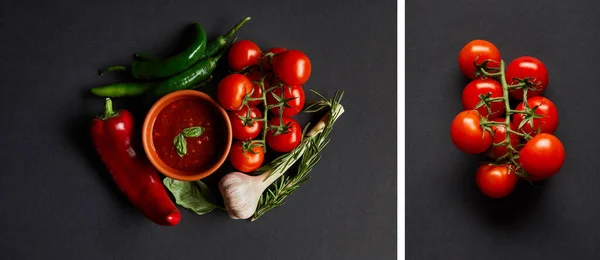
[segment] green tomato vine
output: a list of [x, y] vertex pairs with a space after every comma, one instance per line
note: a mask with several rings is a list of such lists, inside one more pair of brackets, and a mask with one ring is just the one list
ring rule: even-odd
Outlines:
[[[519, 150], [511, 144], [510, 136], [515, 134], [526, 141], [530, 140], [532, 136], [519, 130], [528, 122], [533, 129], [533, 120], [542, 116], [535, 113], [537, 106], [530, 108], [527, 102], [527, 94], [528, 90], [535, 90], [539, 83], [533, 83], [534, 79], [530, 78], [518, 79], [512, 80], [518, 82], [515, 84], [508, 84], [506, 80], [505, 69], [505, 63], [501, 59], [499, 68], [488, 68], [487, 65], [491, 60], [484, 60], [481, 64], [477, 64], [477, 60], [473, 63], [477, 69], [477, 75], [480, 76], [494, 78], [500, 82], [503, 92], [503, 97], [491, 98], [488, 96], [480, 95], [481, 101], [475, 109], [484, 106], [491, 112], [490, 104], [493, 102], [504, 102], [505, 108], [505, 122], [498, 122], [488, 121], [487, 118], [481, 118], [481, 126], [484, 130], [490, 132], [493, 138], [495, 133], [490, 129], [494, 126], [502, 125], [505, 129], [505, 139], [501, 142], [491, 144], [494, 146], [507, 146], [507, 152], [503, 155], [497, 158], [494, 163], [498, 165], [503, 164], [510, 164], [514, 166], [512, 170], [518, 175], [528, 179], [528, 175], [523, 170], [517, 161], [519, 157]], [[523, 89], [523, 100], [525, 108], [524, 110], [511, 109], [510, 105], [509, 92], [518, 89]], [[517, 128], [517, 131], [511, 129], [511, 116], [515, 114], [524, 114], [525, 118]]]

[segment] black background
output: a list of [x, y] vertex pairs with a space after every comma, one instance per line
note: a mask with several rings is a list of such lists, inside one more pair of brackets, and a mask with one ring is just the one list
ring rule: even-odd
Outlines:
[[[0, 137], [2, 135], [0, 159], [2, 175], [0, 182], [1, 250], [3, 258], [23, 259], [386, 259], [396, 256], [396, 7], [394, 1], [299, 1], [2, 1], [0, 5], [0, 73], [2, 77]], [[312, 59], [313, 73], [305, 88], [312, 88], [327, 96], [332, 96], [336, 90], [345, 90], [344, 106], [347, 111], [338, 121], [321, 161], [312, 172], [313, 178], [287, 199], [287, 204], [268, 213], [256, 222], [233, 220], [221, 211], [199, 216], [182, 209], [182, 222], [176, 227], [158, 227], [133, 209], [115, 187], [91, 146], [88, 136], [88, 124], [103, 108], [103, 99], [87, 95], [88, 88], [124, 79], [117, 73], [101, 77], [96, 72], [102, 67], [130, 62], [132, 53], [140, 51], [164, 57], [183, 49], [191, 38], [188, 24], [199, 22], [204, 26], [210, 39], [224, 33], [246, 15], [253, 17], [238, 33], [239, 39], [251, 39], [263, 48], [280, 46], [302, 50]], [[145, 115], [147, 106], [131, 100], [117, 100], [114, 107], [130, 109], [140, 122]], [[212, 94], [219, 80], [226, 72], [226, 63], [221, 62], [214, 81], [204, 89]]]
[[[596, 114], [600, 93], [597, 81], [600, 37], [598, 32], [600, 1], [474, 1], [409, 1], [406, 5], [406, 199], [406, 251], [408, 259], [600, 259], [600, 202], [600, 182], [598, 153], [600, 140], [597, 131], [599, 125]], [[546, 95], [558, 107], [560, 122], [556, 134], [563, 142], [566, 152], [565, 164], [559, 174], [534, 188], [524, 182], [519, 185], [514, 193], [505, 199], [496, 201], [484, 197], [475, 186], [475, 171], [478, 163], [485, 158], [460, 153], [452, 144], [449, 134], [451, 121], [461, 109], [461, 92], [468, 81], [462, 76], [457, 63], [458, 53], [467, 42], [479, 38], [486, 39], [497, 45], [506, 63], [519, 56], [529, 55], [541, 59], [548, 67], [550, 79]]]

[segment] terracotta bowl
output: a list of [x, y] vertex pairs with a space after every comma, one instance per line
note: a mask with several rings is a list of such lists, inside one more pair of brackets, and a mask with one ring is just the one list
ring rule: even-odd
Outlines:
[[[142, 141], [145, 152], [149, 160], [154, 166], [157, 169], [166, 176], [175, 179], [183, 181], [195, 181], [207, 177], [216, 171], [226, 160], [232, 143], [232, 132], [231, 123], [226, 112], [216, 101], [206, 94], [202, 92], [193, 90], [179, 90], [171, 93], [160, 98], [150, 109], [145, 118], [142, 130]], [[220, 154], [215, 155], [216, 160], [214, 160], [201, 171], [185, 171], [171, 167], [164, 162], [159, 156], [154, 145], [153, 132], [154, 124], [158, 116], [163, 109], [172, 103], [179, 100], [192, 98], [202, 100], [207, 104], [216, 108], [217, 116], [223, 122], [211, 122], [214, 123], [223, 123], [222, 129], [225, 129], [225, 140], [219, 145], [223, 145], [220, 150]]]

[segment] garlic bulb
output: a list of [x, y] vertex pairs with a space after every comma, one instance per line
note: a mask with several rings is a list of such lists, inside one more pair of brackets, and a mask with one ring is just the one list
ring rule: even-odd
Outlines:
[[234, 219], [246, 219], [252, 216], [255, 211], [262, 192], [269, 186], [270, 182], [263, 181], [265, 176], [264, 175], [250, 176], [240, 172], [231, 172], [222, 178], [219, 183], [219, 189], [223, 197], [225, 205], [230, 217]]

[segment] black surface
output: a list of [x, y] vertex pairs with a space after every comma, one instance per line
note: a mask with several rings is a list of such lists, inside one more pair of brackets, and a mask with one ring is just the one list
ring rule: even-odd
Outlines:
[[[0, 69], [2, 77], [1, 170], [3, 175], [0, 180], [1, 254], [4, 259], [391, 259], [396, 255], [396, 11], [395, 1], [348, 1], [342, 2], [298, 1], [40, 1], [2, 1], [0, 5]], [[134, 52], [141, 51], [165, 56], [185, 47], [189, 23], [202, 22], [211, 39], [227, 30], [245, 16], [253, 17], [239, 32], [239, 37], [253, 40], [264, 48], [279, 46], [301, 49], [312, 59], [313, 75], [305, 86], [332, 97], [335, 90], [346, 90], [344, 104], [346, 112], [337, 123], [321, 161], [314, 169], [311, 180], [288, 198], [286, 205], [268, 213], [256, 222], [232, 220], [222, 211], [199, 216], [182, 209], [182, 221], [177, 227], [159, 227], [147, 220], [128, 204], [108, 177], [108, 173], [98, 161], [87, 137], [89, 121], [102, 110], [103, 99], [85, 95], [87, 88], [116, 81], [119, 77], [114, 74], [104, 77], [96, 75], [98, 69], [109, 65], [128, 62]], [[132, 110], [140, 121], [146, 109], [126, 100], [117, 100], [115, 106]], [[227, 65], [220, 62], [218, 75], [224, 75]], [[215, 89], [218, 79], [204, 89]]]
[[[600, 21], [597, 15], [600, 5], [599, 1], [409, 1], [406, 5], [406, 163], [406, 259], [600, 259], [600, 221], [600, 203], [598, 146], [600, 139], [597, 134], [598, 125], [596, 112], [600, 93], [597, 82], [597, 64], [600, 57], [600, 34], [596, 31]], [[548, 66], [550, 81], [546, 94], [558, 107], [560, 122], [556, 134], [562, 141], [566, 150], [566, 160], [560, 173], [535, 189], [522, 182], [510, 197], [499, 201], [488, 200], [476, 189], [474, 176], [476, 164], [484, 158], [460, 153], [452, 144], [449, 135], [451, 121], [461, 109], [461, 91], [468, 81], [462, 76], [457, 63], [458, 53], [464, 44], [477, 37], [490, 40], [497, 46], [506, 62], [523, 55], [538, 57]]]

